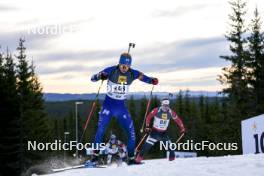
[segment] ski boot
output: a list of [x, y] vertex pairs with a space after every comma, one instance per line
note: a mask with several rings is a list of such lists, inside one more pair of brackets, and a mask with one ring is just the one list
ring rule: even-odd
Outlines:
[[135, 160], [136, 163], [141, 164], [141, 162], [143, 159], [142, 155], [141, 157], [140, 154], [138, 154]]
[[134, 165], [143, 164], [140, 162], [136, 161], [134, 157], [130, 157], [128, 160], [127, 164], [130, 165]]
[[97, 166], [99, 161], [99, 153], [94, 153], [92, 156], [91, 160], [87, 160], [84, 164], [86, 168], [92, 168]]

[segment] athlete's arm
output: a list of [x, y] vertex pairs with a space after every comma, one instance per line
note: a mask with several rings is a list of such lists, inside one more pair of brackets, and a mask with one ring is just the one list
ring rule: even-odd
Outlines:
[[153, 118], [157, 113], [158, 112], [158, 108], [154, 108], [147, 116], [146, 119], [146, 127], [149, 127], [150, 123]]
[[113, 67], [108, 67], [96, 74], [95, 74], [91, 77], [91, 81], [95, 82], [101, 79], [103, 80], [107, 79], [109, 74], [117, 67], [115, 66], [111, 66]]
[[105, 147], [106, 150], [108, 151], [110, 148], [110, 143], [108, 142]]
[[181, 119], [176, 113], [177, 112], [173, 111], [172, 112], [173, 119], [180, 129], [180, 133], [185, 133], [185, 128], [183, 123]]
[[149, 77], [144, 74], [141, 72], [137, 70], [132, 69], [132, 71], [134, 75], [134, 79], [138, 79], [143, 82], [156, 85], [158, 84], [158, 80], [157, 78]]

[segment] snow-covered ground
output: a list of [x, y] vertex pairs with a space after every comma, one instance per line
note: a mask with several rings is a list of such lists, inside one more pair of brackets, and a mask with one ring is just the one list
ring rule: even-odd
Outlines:
[[165, 159], [148, 160], [144, 161], [146, 163], [142, 165], [116, 167], [102, 168], [85, 168], [70, 170], [58, 173], [51, 174], [48, 176], [264, 176], [264, 154], [252, 155], [227, 156], [221, 157], [213, 157], [183, 158], [178, 158], [174, 161], [170, 162]]

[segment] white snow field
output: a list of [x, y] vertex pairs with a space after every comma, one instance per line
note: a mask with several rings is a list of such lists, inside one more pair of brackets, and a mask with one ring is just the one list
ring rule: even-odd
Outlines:
[[186, 158], [178, 158], [174, 161], [170, 162], [165, 159], [145, 160], [143, 165], [128, 166], [101, 168], [83, 168], [70, 170], [52, 174], [48, 174], [51, 176], [264, 176], [264, 154], [259, 154], [255, 155], [252, 154], [248, 155], [227, 156], [221, 157], [208, 157]]

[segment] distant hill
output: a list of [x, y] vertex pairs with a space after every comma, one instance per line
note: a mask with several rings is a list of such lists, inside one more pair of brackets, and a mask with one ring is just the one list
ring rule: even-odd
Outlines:
[[[44, 93], [44, 100], [53, 102], [56, 101], [61, 101], [80, 100], [92, 100], [94, 99], [96, 95], [95, 93], [87, 94], [78, 94], [62, 93], [64, 94], [58, 93]], [[193, 97], [197, 97], [202, 95], [204, 96], [213, 97], [220, 96], [217, 92], [201, 91], [190, 91], [189, 94]], [[138, 92], [136, 93], [134, 92], [129, 94], [129, 99], [132, 95], [134, 99], [140, 99], [145, 97], [148, 98], [150, 93], [148, 92]], [[153, 95], [158, 97], [159, 98], [165, 97], [169, 95], [170, 94], [167, 92], [154, 92]], [[100, 94], [99, 97], [100, 100], [104, 99], [105, 95], [106, 94]], [[179, 93], [177, 92], [173, 93], [170, 93], [174, 97]]]

